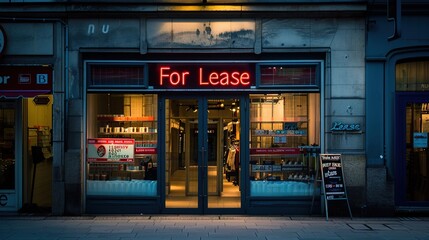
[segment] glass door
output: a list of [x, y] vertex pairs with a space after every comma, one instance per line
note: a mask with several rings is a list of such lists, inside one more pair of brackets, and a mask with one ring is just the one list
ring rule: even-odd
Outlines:
[[165, 209], [185, 209], [189, 211], [203, 213], [219, 211], [210, 209], [241, 209], [241, 193], [239, 185], [240, 167], [239, 141], [240, 137], [240, 101], [236, 99], [196, 97], [188, 99], [165, 99], [166, 130], [165, 135]]
[[429, 147], [428, 143], [429, 123], [429, 95], [422, 94], [408, 95], [398, 95], [397, 96], [396, 138], [396, 165], [396, 174], [399, 180], [396, 185], [396, 203], [403, 206], [409, 205], [414, 206], [429, 206]]

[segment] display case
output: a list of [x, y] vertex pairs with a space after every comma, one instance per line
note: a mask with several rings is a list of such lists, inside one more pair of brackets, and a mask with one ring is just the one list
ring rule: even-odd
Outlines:
[[308, 156], [301, 143], [307, 142], [307, 137], [306, 122], [259, 122], [251, 124], [252, 128], [250, 148], [250, 162], [251, 196], [284, 196], [301, 195], [308, 196], [312, 194], [313, 185], [315, 174], [315, 160]]

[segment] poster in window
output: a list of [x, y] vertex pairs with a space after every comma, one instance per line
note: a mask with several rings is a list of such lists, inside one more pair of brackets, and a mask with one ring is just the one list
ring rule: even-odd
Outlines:
[[428, 133], [426, 132], [414, 132], [413, 135], [413, 147], [416, 148], [427, 148], [428, 146]]
[[88, 139], [87, 150], [87, 158], [88, 162], [134, 162], [134, 155], [135, 139], [107, 138], [97, 138], [95, 139]]

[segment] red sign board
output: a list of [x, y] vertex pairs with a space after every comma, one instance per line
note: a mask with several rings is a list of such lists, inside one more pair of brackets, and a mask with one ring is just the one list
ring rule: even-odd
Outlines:
[[291, 155], [300, 154], [302, 153], [300, 149], [298, 148], [254, 148], [250, 149], [250, 154], [253, 155], [263, 154], [264, 155], [271, 155], [269, 154], [275, 155], [279, 154], [283, 155], [287, 155], [289, 154]]
[[157, 149], [155, 148], [140, 147], [136, 147], [135, 149], [135, 153], [138, 154], [155, 154], [157, 153]]
[[38, 95], [46, 94], [50, 94], [52, 91], [53, 71], [51, 66], [0, 66], [0, 97], [34, 97]]

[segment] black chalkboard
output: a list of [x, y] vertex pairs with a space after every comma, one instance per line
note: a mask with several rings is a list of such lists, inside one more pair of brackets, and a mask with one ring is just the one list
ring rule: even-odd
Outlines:
[[324, 193], [326, 199], [325, 203], [326, 217], [328, 220], [328, 209], [327, 200], [346, 200], [350, 216], [352, 217], [350, 206], [348, 201], [345, 183], [344, 179], [343, 166], [341, 154], [320, 154], [320, 168], [322, 176], [322, 182]]
[[321, 170], [323, 181], [323, 185], [325, 192], [327, 200], [342, 198], [347, 198], [346, 192], [343, 174], [342, 165], [342, 160], [340, 154], [320, 154], [320, 162]]

